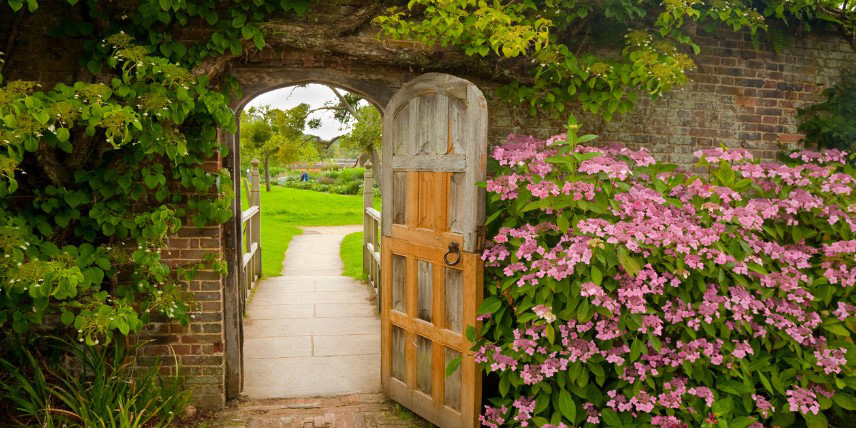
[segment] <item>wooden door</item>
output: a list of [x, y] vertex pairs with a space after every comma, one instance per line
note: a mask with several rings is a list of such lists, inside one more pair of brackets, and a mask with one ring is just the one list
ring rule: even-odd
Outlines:
[[[430, 73], [408, 82], [393, 97], [385, 110], [382, 165], [383, 212], [382, 225], [382, 387], [388, 396], [440, 427], [477, 427], [480, 408], [481, 378], [465, 335], [467, 327], [476, 325], [476, 312], [483, 295], [483, 266], [479, 252], [483, 244], [485, 192], [475, 184], [484, 180], [487, 152], [487, 106], [481, 91], [472, 83], [449, 75]], [[461, 356], [461, 365], [449, 377], [445, 376], [446, 364]]]

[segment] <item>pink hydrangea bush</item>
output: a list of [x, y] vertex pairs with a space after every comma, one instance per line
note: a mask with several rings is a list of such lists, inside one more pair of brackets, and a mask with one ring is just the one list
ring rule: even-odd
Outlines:
[[498, 377], [498, 396], [490, 399], [481, 419], [484, 426], [569, 427], [573, 426], [758, 427], [799, 425], [826, 426], [826, 414], [856, 409], [856, 349], [851, 339], [856, 323], [856, 193], [853, 167], [846, 165], [847, 154], [837, 151], [794, 153], [785, 164], [760, 162], [744, 149], [710, 149], [695, 153], [710, 173], [698, 176], [658, 162], [644, 149], [586, 146], [595, 136], [576, 136], [573, 123], [569, 134], [542, 140], [514, 135], [492, 153], [500, 172], [488, 181], [491, 242], [483, 254], [487, 267], [487, 296], [479, 314], [484, 323], [475, 355], [486, 371]]

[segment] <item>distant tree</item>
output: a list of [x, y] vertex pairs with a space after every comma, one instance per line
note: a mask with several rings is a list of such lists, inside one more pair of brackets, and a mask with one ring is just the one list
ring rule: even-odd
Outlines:
[[382, 118], [379, 112], [374, 106], [366, 104], [355, 108], [356, 116], [352, 116], [350, 120], [352, 127], [350, 131], [339, 138], [340, 146], [342, 150], [370, 155], [380, 148], [381, 143]]
[[352, 126], [348, 132], [331, 140], [331, 142], [338, 140], [343, 150], [354, 151], [366, 156], [371, 160], [375, 176], [379, 176], [380, 157], [378, 155], [381, 146], [382, 136], [382, 118], [379, 111], [372, 104], [360, 102], [364, 100], [357, 95], [349, 93], [342, 94], [337, 88], [328, 85], [329, 89], [336, 95], [338, 102], [328, 104], [315, 110], [325, 109], [334, 111], [334, 117], [344, 126]]
[[[342, 151], [354, 153], [361, 157], [370, 158], [375, 169], [380, 166], [378, 153], [381, 143], [382, 118], [379, 111], [356, 94], [341, 91], [337, 88], [327, 85], [337, 100], [326, 102], [323, 106], [312, 109], [305, 103], [287, 110], [275, 109], [265, 106], [259, 108], [251, 107], [244, 114], [241, 121], [242, 137], [241, 144], [243, 153], [263, 159], [266, 179], [266, 189], [270, 191], [269, 163], [271, 156], [285, 164], [318, 159], [321, 153], [327, 153], [331, 147], [337, 144]], [[308, 118], [314, 113], [321, 110], [331, 111], [335, 120], [340, 123], [344, 133], [328, 139], [306, 132], [319, 128], [321, 123], [319, 118]]]
[[308, 104], [300, 104], [290, 109], [272, 109], [268, 105], [260, 108], [250, 107], [241, 119], [241, 148], [245, 154], [262, 158], [264, 163], [266, 190], [270, 192], [270, 158], [274, 156], [285, 164], [303, 161], [318, 159], [318, 152], [313, 140], [304, 134], [305, 129], [317, 129], [321, 122], [317, 119], [309, 119], [310, 108]]

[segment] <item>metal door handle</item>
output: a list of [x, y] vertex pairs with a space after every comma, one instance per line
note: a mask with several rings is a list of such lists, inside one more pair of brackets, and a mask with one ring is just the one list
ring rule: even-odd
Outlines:
[[[443, 258], [444, 262], [449, 266], [455, 266], [460, 262], [461, 258], [460, 248], [458, 242], [451, 242], [449, 245], [448, 250], [445, 254]], [[449, 257], [451, 254], [455, 254], [456, 258], [450, 262]]]

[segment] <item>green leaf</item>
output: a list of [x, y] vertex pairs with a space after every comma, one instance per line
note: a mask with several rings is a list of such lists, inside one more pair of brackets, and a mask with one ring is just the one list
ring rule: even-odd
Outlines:
[[841, 336], [849, 337], [851, 334], [843, 324], [839, 323], [834, 323], [836, 324], [824, 325], [823, 324], [822, 328], [834, 334]]
[[591, 270], [591, 274], [592, 280], [596, 285], [600, 285], [603, 277], [601, 272], [596, 266], [592, 265]]
[[465, 331], [465, 335], [468, 341], [471, 342], [476, 342], [476, 334], [475, 327], [471, 325], [468, 325]]
[[760, 274], [764, 275], [768, 275], [768, 273], [766, 269], [762, 266], [758, 264], [754, 263], [747, 263], [747, 265], [748, 269]]
[[72, 324], [74, 321], [75, 317], [73, 313], [67, 311], [63, 311], [61, 315], [61, 320], [63, 324], [67, 326]]
[[478, 314], [491, 314], [496, 312], [502, 305], [502, 301], [495, 297], [492, 296], [485, 299], [479, 307]]
[[660, 354], [661, 350], [662, 345], [660, 340], [655, 336], [649, 333], [649, 344]]
[[623, 246], [619, 246], [617, 253], [618, 260], [621, 265], [624, 269], [629, 275], [634, 276], [641, 271], [641, 266], [639, 262], [633, 257], [629, 255], [628, 250]]
[[158, 181], [157, 177], [153, 175], [149, 175], [145, 177], [144, 178], [144, 182], [146, 186], [150, 189], [154, 188], [159, 184]]
[[605, 425], [607, 426], [612, 427], [619, 427], [623, 426], [620, 417], [612, 409], [606, 408], [601, 411], [601, 416]]
[[456, 358], [455, 358], [448, 363], [446, 367], [445, 372], [446, 377], [448, 377], [452, 375], [459, 367], [462, 361], [462, 357], [460, 356]]
[[507, 396], [508, 392], [510, 388], [510, 380], [508, 376], [504, 376], [500, 378], [499, 387], [499, 391], [502, 397]]
[[856, 410], [856, 398], [853, 396], [847, 393], [839, 391], [831, 399], [839, 406], [846, 410]]
[[559, 215], [557, 218], [557, 225], [559, 229], [563, 234], [568, 232], [570, 224], [566, 216], [564, 215]]
[[566, 390], [562, 390], [559, 394], [559, 409], [563, 416], [569, 421], [573, 423], [576, 418], [576, 405], [570, 393]]
[[632, 343], [631, 347], [630, 360], [633, 361], [637, 360], [641, 354], [644, 350], [644, 343], [636, 337]]
[[65, 142], [69, 140], [70, 134], [68, 129], [66, 128], [58, 128], [55, 134], [57, 138], [60, 142]]
[[263, 36], [261, 33], [257, 33], [252, 39], [257, 49], [260, 50], [264, 49], [265, 45], [265, 41]]
[[813, 413], [803, 414], [806, 424], [808, 428], [828, 428], [828, 422], [826, 417], [822, 411], [817, 414], [811, 414]]
[[731, 420], [728, 423], [728, 428], [745, 428], [755, 422], [756, 422], [756, 418], [746, 416], [742, 416]]

